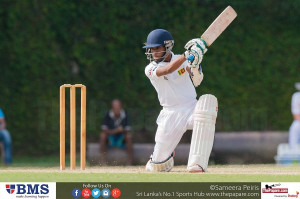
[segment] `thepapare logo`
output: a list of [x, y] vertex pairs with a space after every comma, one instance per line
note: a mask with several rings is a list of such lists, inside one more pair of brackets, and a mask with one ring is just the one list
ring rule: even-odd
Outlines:
[[273, 187], [277, 187], [282, 185], [279, 183], [278, 184], [274, 184], [270, 185], [266, 184], [265, 187], [267, 189], [272, 189]]
[[[48, 194], [49, 192], [49, 185], [47, 184], [18, 184], [14, 185], [10, 185], [9, 187], [6, 185], [7, 192], [9, 188], [10, 190], [10, 194], [14, 193], [19, 194]], [[12, 191], [13, 190], [15, 191]]]

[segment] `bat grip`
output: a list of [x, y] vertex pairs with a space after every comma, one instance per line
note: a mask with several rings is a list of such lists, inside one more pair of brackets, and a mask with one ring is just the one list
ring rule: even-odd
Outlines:
[[187, 59], [188, 61], [192, 63], [194, 60], [194, 56], [193, 55], [189, 55]]

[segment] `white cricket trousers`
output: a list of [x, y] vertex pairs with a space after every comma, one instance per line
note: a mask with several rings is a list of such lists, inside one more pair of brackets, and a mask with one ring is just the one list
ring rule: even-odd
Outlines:
[[164, 107], [161, 111], [156, 121], [158, 126], [155, 137], [155, 144], [154, 151], [152, 155], [152, 160], [156, 162], [161, 162], [166, 160], [173, 152], [180, 141], [183, 135], [187, 130], [192, 130], [194, 121], [193, 115], [197, 100], [195, 100], [183, 105], [177, 107], [167, 108]]
[[295, 146], [300, 144], [300, 121], [296, 120], [295, 119], [290, 127], [289, 132], [289, 144], [290, 148], [294, 148]]

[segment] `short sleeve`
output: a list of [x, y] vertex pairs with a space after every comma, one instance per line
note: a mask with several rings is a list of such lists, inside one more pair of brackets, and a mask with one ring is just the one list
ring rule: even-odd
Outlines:
[[107, 112], [104, 117], [103, 120], [101, 128], [103, 130], [108, 130], [109, 128], [109, 113]]
[[292, 98], [292, 104], [291, 108], [292, 114], [300, 114], [300, 92], [298, 92], [294, 94]]
[[0, 118], [5, 118], [5, 116], [1, 108], [0, 110]]
[[158, 67], [158, 66], [151, 63], [145, 68], [145, 73], [148, 78], [151, 79], [156, 79], [160, 78], [156, 75], [156, 71]]
[[123, 121], [122, 120], [122, 124], [123, 128], [127, 131], [130, 131], [131, 130], [130, 119], [127, 112], [126, 113], [125, 111], [126, 115]]

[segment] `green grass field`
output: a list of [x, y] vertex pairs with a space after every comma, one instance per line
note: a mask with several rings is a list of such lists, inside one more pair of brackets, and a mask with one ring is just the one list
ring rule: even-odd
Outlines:
[[[94, 169], [91, 171], [88, 170], [84, 172], [74, 171], [76, 172], [61, 172], [55, 169], [51, 169], [27, 168], [28, 169], [16, 170], [5, 170], [0, 173], [0, 180], [3, 182], [16, 182], [20, 181], [31, 182], [78, 182], [258, 182], [267, 181], [274, 182], [272, 181], [287, 182], [299, 182], [300, 174], [263, 174], [265, 173], [257, 174], [239, 174], [233, 173], [223, 174], [215, 173], [195, 174], [171, 172], [169, 173], [154, 173], [156, 174], [140, 172], [135, 173], [131, 173], [132, 168], [120, 168], [119, 167], [120, 171], [115, 173], [110, 171], [102, 172], [100, 167], [98, 172]], [[129, 169], [130, 173], [127, 173]]]
[[51, 157], [49, 158], [17, 158], [12, 166], [8, 167], [0, 166], [0, 182], [7, 182], [21, 181], [30, 182], [36, 181], [41, 182], [121, 182], [261, 182], [265, 181], [294, 182], [299, 182], [300, 176], [300, 166], [298, 165], [284, 167], [271, 164], [265, 165], [210, 165], [207, 173], [193, 174], [187, 173], [184, 166], [175, 166], [172, 171], [168, 173], [149, 173], [144, 170], [144, 166], [116, 167], [98, 167], [100, 166], [89, 167], [84, 171], [80, 171], [79, 167], [76, 171], [70, 171], [68, 167], [65, 171], [59, 171], [59, 160], [55, 157]]

